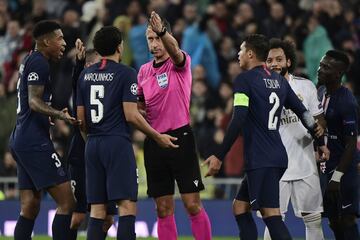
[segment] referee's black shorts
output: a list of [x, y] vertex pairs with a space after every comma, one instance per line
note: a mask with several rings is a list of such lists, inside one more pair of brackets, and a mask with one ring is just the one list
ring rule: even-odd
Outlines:
[[148, 189], [147, 192], [149, 196], [155, 198], [167, 195], [174, 195], [175, 181], [176, 180], [180, 193], [191, 193], [198, 192], [204, 189], [204, 186], [202, 182], [194, 137], [191, 127], [187, 125], [180, 128], [165, 133], [177, 138], [178, 139], [174, 143], [180, 146], [179, 148], [173, 149], [166, 149], [162, 148], [153, 140], [149, 138], [146, 138], [144, 144], [144, 155]]

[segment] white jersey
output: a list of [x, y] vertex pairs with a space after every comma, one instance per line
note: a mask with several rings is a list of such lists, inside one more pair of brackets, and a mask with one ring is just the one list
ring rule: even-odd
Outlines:
[[[302, 124], [300, 120], [291, 110], [283, 108], [281, 115], [281, 119], [279, 131], [281, 136], [282, 141], [286, 149], [288, 157], [288, 167], [281, 180], [284, 181], [289, 181], [303, 179], [317, 172], [313, 142], [312, 138], [305, 127]], [[317, 97], [317, 91], [313, 83], [309, 80], [291, 75], [289, 75], [289, 84], [304, 105], [310, 112], [314, 116], [321, 114], [323, 111], [322, 106]]]

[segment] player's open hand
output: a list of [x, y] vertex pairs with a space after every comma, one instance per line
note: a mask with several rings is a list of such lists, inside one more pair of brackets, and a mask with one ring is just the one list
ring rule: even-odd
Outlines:
[[329, 160], [330, 154], [330, 152], [326, 145], [325, 145], [318, 147], [318, 157], [317, 161], [319, 162], [323, 162]]
[[76, 119], [77, 118], [72, 117], [68, 112], [68, 110], [69, 109], [65, 108], [61, 110], [61, 114], [60, 114], [59, 118], [73, 125], [81, 125], [81, 121]]
[[205, 176], [206, 177], [211, 176], [215, 176], [213, 175], [217, 174], [221, 167], [222, 163], [216, 156], [212, 155], [210, 157], [206, 159], [202, 165], [202, 166], [207, 165], [209, 165], [208, 171]]
[[76, 58], [79, 60], [85, 60], [85, 56], [86, 48], [84, 46], [83, 42], [78, 38], [75, 43], [76, 53]]
[[152, 11], [149, 21], [150, 25], [152, 29], [155, 33], [160, 33], [163, 29], [163, 27], [160, 16], [154, 11]]
[[177, 138], [175, 137], [173, 137], [167, 134], [160, 134], [159, 138], [156, 140], [157, 142], [160, 146], [160, 147], [165, 148], [177, 148], [180, 146], [173, 143], [173, 142], [177, 140]]
[[318, 123], [318, 120], [316, 120], [316, 123], [314, 131], [315, 132], [315, 136], [319, 138], [320, 137], [324, 134], [325, 130], [321, 125], [321, 124]]

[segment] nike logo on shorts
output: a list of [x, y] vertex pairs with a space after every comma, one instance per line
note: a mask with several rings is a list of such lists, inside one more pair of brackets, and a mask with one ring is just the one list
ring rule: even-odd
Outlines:
[[348, 208], [348, 207], [352, 205], [353, 204], [347, 204], [349, 205], [344, 205], [346, 206], [342, 205], [342, 209]]
[[193, 183], [194, 183], [197, 188], [198, 186], [199, 181], [198, 180], [194, 180]]
[[251, 201], [250, 200], [250, 205], [251, 205], [257, 200], [255, 199]]

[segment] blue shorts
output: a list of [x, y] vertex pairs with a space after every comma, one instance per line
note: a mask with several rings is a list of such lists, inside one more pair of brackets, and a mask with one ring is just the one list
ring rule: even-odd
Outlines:
[[24, 190], [29, 189], [38, 191], [69, 181], [68, 175], [66, 169], [64, 165], [60, 160], [58, 155], [53, 148], [45, 151], [16, 151], [11, 148], [11, 152], [14, 158], [17, 163], [17, 169], [19, 189]]
[[[77, 200], [76, 205], [74, 212], [81, 213], [85, 213], [90, 210], [87, 202], [86, 195], [86, 190], [85, 181], [86, 177], [85, 172], [85, 165], [81, 166], [76, 164], [74, 165], [70, 164], [69, 169], [69, 171], [71, 179], [71, 186], [74, 193], [74, 195], [76, 199]], [[117, 207], [115, 202], [108, 202], [107, 209], [107, 214], [110, 215], [117, 215], [118, 213]]]
[[[340, 183], [340, 187], [341, 197], [338, 202], [335, 203], [328, 200], [325, 195], [323, 201], [324, 211], [322, 215], [328, 218], [338, 217], [342, 215], [352, 215], [359, 216], [359, 196], [358, 192], [359, 186], [357, 168], [351, 165], [348, 170], [341, 179]], [[329, 173], [320, 173], [321, 189], [322, 187], [323, 194], [325, 194], [326, 187], [330, 180], [333, 172]]]
[[262, 208], [279, 208], [279, 182], [286, 169], [284, 168], [277, 168], [261, 168], [247, 171], [244, 179], [241, 184], [239, 191], [236, 197], [237, 200], [248, 202], [250, 203], [252, 210], [258, 210]]
[[137, 194], [138, 188], [136, 163], [131, 141], [128, 138], [120, 136], [93, 136], [88, 138], [85, 149], [86, 181], [86, 190], [88, 203], [92, 204], [105, 203], [111, 201], [126, 200], [137, 201]]

